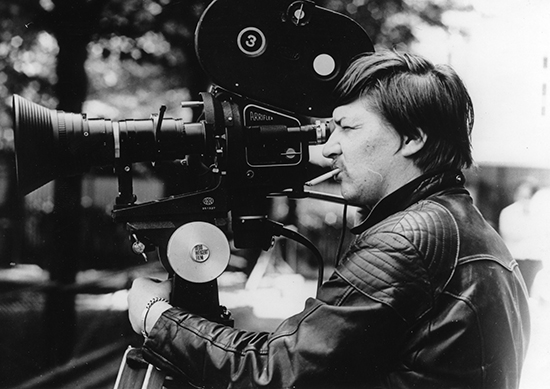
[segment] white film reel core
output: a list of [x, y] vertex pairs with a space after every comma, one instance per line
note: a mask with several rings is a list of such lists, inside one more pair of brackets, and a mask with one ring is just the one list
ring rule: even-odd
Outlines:
[[316, 56], [313, 62], [313, 69], [318, 75], [322, 77], [326, 77], [330, 76], [335, 72], [336, 68], [336, 60], [330, 55], [325, 53], [320, 55]]
[[173, 233], [168, 242], [167, 251], [168, 262], [176, 274], [187, 281], [197, 283], [204, 283], [215, 279], [221, 275], [229, 263], [230, 255], [230, 248], [229, 243], [224, 233], [218, 227], [206, 222], [191, 222], [181, 226]]

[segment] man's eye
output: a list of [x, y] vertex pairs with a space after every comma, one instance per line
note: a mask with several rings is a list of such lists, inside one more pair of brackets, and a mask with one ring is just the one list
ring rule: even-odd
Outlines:
[[359, 129], [361, 126], [346, 126], [344, 127], [343, 128], [343, 129], [348, 131], [355, 130]]

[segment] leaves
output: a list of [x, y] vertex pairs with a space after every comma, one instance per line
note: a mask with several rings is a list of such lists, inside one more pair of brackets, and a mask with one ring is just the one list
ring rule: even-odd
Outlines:
[[443, 13], [458, 6], [454, 0], [353, 0], [349, 1], [343, 0], [321, 0], [316, 3], [330, 9], [346, 14], [355, 20], [365, 29], [377, 48], [395, 48], [404, 50], [415, 40], [414, 27], [422, 23], [443, 28], [442, 17]]

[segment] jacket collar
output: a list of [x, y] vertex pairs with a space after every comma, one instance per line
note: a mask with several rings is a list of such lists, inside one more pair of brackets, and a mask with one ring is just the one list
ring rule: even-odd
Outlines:
[[359, 234], [391, 215], [402, 210], [419, 201], [428, 197], [433, 194], [453, 187], [464, 188], [465, 178], [462, 172], [457, 169], [452, 171], [441, 171], [426, 173], [411, 181], [382, 199], [373, 207], [369, 209], [365, 208], [360, 209], [359, 213], [361, 217], [359, 223], [350, 230], [353, 234]]

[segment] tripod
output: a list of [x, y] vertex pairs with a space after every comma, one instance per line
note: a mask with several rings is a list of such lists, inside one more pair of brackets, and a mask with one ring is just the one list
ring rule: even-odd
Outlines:
[[122, 360], [114, 387], [114, 389], [132, 389], [136, 388], [143, 389], [159, 389], [163, 388], [166, 377], [165, 373], [157, 369], [152, 365], [147, 363], [143, 358], [140, 348], [129, 347], [125, 352]]

